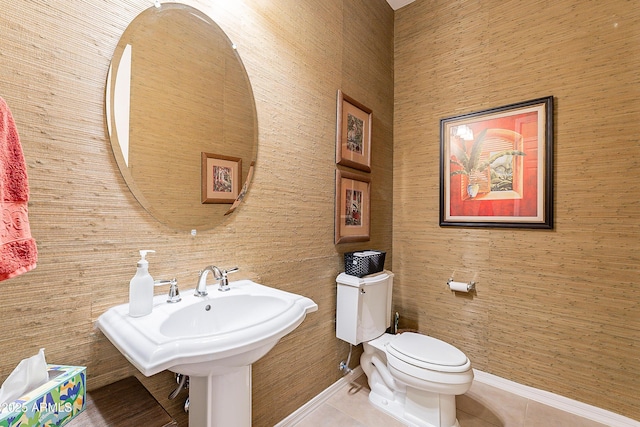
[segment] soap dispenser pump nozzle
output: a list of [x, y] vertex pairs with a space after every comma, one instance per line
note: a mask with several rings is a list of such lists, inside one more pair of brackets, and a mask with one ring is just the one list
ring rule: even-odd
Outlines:
[[139, 251], [141, 258], [138, 262], [138, 267], [142, 266], [141, 265], [141, 264], [145, 264], [148, 265], [148, 261], [146, 259], [146, 255], [149, 253], [155, 253], [155, 250], [141, 250]]

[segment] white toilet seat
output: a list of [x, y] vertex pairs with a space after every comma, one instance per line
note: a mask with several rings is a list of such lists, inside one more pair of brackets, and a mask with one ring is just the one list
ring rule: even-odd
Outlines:
[[[473, 373], [470, 362], [464, 353], [453, 346], [435, 338], [413, 333], [405, 333], [390, 341], [386, 347], [387, 363], [389, 370], [394, 377], [402, 383], [418, 389], [451, 394], [462, 394], [467, 391], [473, 379]], [[405, 339], [399, 339], [405, 334]]]
[[464, 353], [455, 347], [441, 340], [421, 334], [409, 332], [405, 332], [389, 342], [387, 346], [387, 353], [402, 362], [418, 368], [439, 372], [457, 373], [469, 371], [471, 363]]

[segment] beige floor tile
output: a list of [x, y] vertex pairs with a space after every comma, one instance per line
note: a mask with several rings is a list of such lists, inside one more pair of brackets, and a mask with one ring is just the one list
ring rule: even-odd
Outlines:
[[346, 414], [330, 405], [324, 404], [316, 409], [295, 425], [295, 427], [338, 427], [336, 426], [345, 427], [370, 427], [365, 424], [363, 424]]
[[363, 376], [356, 381], [357, 386], [348, 385], [344, 387], [328, 400], [327, 404], [347, 414], [368, 427], [402, 427], [405, 425], [378, 409], [370, 403], [368, 397], [369, 389], [363, 386], [361, 379]]
[[527, 406], [527, 399], [475, 381], [468, 392], [464, 395], [456, 397], [456, 405], [458, 410], [496, 426], [505, 427], [523, 427]]
[[537, 427], [542, 426], [565, 427], [607, 427], [606, 425], [566, 412], [560, 410], [534, 401], [529, 401], [524, 421], [524, 427]]
[[502, 427], [502, 424], [497, 424], [489, 422], [459, 410], [457, 410], [457, 417], [460, 427]]
[[[464, 395], [456, 397], [457, 417], [461, 427], [608, 427], [602, 424], [526, 399], [484, 384], [474, 382], [470, 390]], [[323, 404], [295, 426], [297, 427], [403, 427], [404, 425], [371, 404], [368, 399], [369, 390], [364, 374], [356, 380], [356, 386], [346, 385], [340, 389]]]

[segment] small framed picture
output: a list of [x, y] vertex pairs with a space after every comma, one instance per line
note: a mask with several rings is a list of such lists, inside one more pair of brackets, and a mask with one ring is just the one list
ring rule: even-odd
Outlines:
[[359, 174], [336, 170], [336, 201], [335, 224], [335, 244], [341, 243], [365, 241], [370, 240], [370, 177]]
[[201, 186], [201, 200], [203, 204], [216, 204], [233, 203], [239, 195], [241, 184], [242, 159], [240, 158], [202, 152], [201, 155], [201, 177], [202, 181]]
[[342, 165], [350, 167], [367, 172], [371, 172], [371, 139], [372, 117], [372, 110], [368, 108], [346, 95], [340, 90], [338, 90], [337, 99], [337, 122], [336, 145], [336, 163]]
[[440, 122], [441, 145], [440, 180], [440, 226], [534, 228], [553, 229], [553, 96], [532, 100], [443, 119]]

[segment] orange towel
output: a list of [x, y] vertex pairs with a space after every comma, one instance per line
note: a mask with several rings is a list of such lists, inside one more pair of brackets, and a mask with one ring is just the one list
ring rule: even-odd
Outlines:
[[29, 194], [28, 181], [23, 153], [15, 123], [11, 113], [5, 101], [0, 96], [0, 241], [0, 280], [5, 280], [34, 269], [37, 261], [37, 249], [35, 241], [31, 235], [28, 217], [28, 204]]

